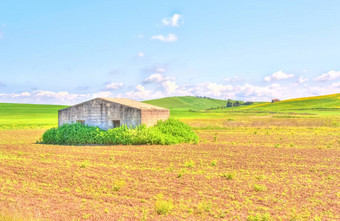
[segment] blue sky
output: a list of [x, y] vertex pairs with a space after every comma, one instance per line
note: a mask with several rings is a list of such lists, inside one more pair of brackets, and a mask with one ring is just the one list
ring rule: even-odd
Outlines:
[[242, 1], [213, 0], [209, 1], [192, 0], [180, 1], [129, 0], [123, 1], [88, 1], [84, 0], [62, 1], [45, 1], [41, 0], [21, 1], [0, 0], [0, 102], [72, 104], [96, 97], [124, 97], [140, 100], [152, 99], [169, 96], [197, 95], [225, 99], [229, 98], [234, 99], [258, 101], [267, 101], [273, 98], [285, 99], [306, 96], [340, 93], [340, 1], [333, 0], [317, 1], [308, 0]]

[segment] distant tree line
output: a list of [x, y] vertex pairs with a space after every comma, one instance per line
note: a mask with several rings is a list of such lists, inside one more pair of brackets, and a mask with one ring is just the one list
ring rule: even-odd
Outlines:
[[239, 101], [233, 101], [230, 99], [228, 99], [226, 106], [227, 107], [235, 107], [243, 105], [250, 105], [254, 103], [254, 102], [249, 101], [245, 102]]

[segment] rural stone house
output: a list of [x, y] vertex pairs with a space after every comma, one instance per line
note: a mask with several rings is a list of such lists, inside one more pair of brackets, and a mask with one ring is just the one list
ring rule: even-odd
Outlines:
[[143, 124], [147, 126], [152, 126], [157, 123], [158, 120], [164, 120], [168, 119], [170, 114], [168, 109], [128, 99], [120, 98], [97, 98], [66, 108], [58, 111], [58, 125], [60, 126], [67, 123], [71, 123], [80, 122], [80, 123], [98, 127], [105, 130], [125, 125], [129, 127], [134, 127]]
[[275, 103], [281, 101], [278, 99], [272, 99], [271, 103]]

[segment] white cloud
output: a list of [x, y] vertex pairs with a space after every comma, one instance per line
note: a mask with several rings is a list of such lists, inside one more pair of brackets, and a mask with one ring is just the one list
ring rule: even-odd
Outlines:
[[168, 34], [168, 36], [158, 35], [152, 36], [151, 39], [154, 40], [158, 40], [164, 42], [174, 42], [178, 40], [178, 37], [174, 34]]
[[314, 77], [314, 81], [328, 81], [333, 80], [340, 77], [340, 71], [336, 71], [332, 70], [327, 73], [321, 75], [315, 78]]
[[37, 91], [29, 92], [14, 93], [8, 94], [4, 93], [0, 94], [0, 102], [30, 103], [43, 104], [74, 104], [91, 98], [91, 95], [87, 94], [76, 94], [70, 93], [66, 91], [54, 92], [50, 91], [36, 90]]
[[114, 96], [112, 92], [108, 91], [101, 91], [94, 93], [92, 96], [92, 98], [103, 97], [112, 97]]
[[241, 77], [237, 76], [232, 76], [234, 77], [226, 77], [222, 79], [222, 81], [232, 83], [239, 82], [243, 80]]
[[126, 97], [131, 99], [140, 100], [145, 100], [154, 98], [158, 98], [158, 96], [162, 97], [162, 94], [160, 94], [157, 92], [156, 92], [149, 90], [145, 90], [147, 89], [143, 86], [139, 84], [138, 83], [135, 90], [126, 92], [124, 95]]
[[152, 74], [143, 81], [143, 83], [158, 83], [164, 81], [164, 76], [162, 74], [156, 73], [154, 74]]
[[144, 57], [146, 55], [142, 52], [140, 52], [136, 55], [139, 57]]
[[156, 72], [162, 73], [166, 72], [166, 69], [162, 68], [158, 68], [157, 67]]
[[301, 78], [300, 76], [296, 82], [297, 83], [303, 83], [309, 80], [309, 79], [301, 76]]
[[168, 26], [174, 27], [178, 27], [180, 22], [181, 22], [182, 18], [182, 15], [178, 14], [175, 14], [171, 17], [170, 17], [162, 19], [162, 21], [163, 25]]
[[[164, 76], [163, 74], [159, 73], [155, 73], [153, 74], [152, 74], [143, 81], [144, 84], [153, 83], [158, 83], [170, 80], [174, 80], [176, 78], [174, 77]], [[165, 72], [165, 69], [157, 69], [158, 72]]]
[[294, 77], [294, 75], [292, 74], [288, 74], [281, 71], [279, 71], [274, 73], [270, 76], [268, 76], [264, 78], [264, 81], [269, 82], [273, 81], [278, 80], [288, 79]]
[[119, 82], [120, 83], [111, 83], [107, 85], [106, 84], [106, 89], [109, 90], [115, 90], [119, 89], [123, 87], [123, 83]]
[[179, 86], [177, 86], [175, 81], [171, 81], [167, 80], [168, 81], [164, 81], [162, 84], [163, 90], [165, 90], [165, 93], [168, 95], [170, 95], [175, 92], [178, 87]]
[[337, 83], [333, 83], [332, 86], [336, 88], [340, 88], [340, 82], [335, 82]]

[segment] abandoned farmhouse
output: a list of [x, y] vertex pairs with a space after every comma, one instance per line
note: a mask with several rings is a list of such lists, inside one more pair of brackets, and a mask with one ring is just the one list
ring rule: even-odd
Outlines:
[[169, 118], [170, 113], [168, 109], [124, 98], [97, 98], [66, 108], [58, 111], [58, 125], [60, 126], [67, 123], [73, 123], [78, 122], [93, 126], [97, 126], [102, 129], [106, 130], [125, 125], [129, 127], [134, 127], [143, 124], [147, 126], [152, 126], [157, 123], [158, 120], [165, 120]]

